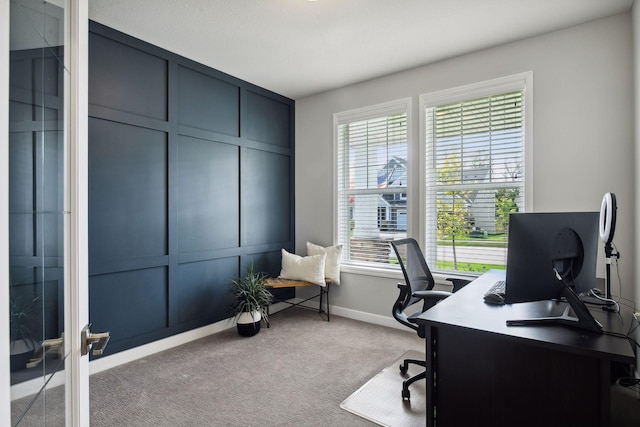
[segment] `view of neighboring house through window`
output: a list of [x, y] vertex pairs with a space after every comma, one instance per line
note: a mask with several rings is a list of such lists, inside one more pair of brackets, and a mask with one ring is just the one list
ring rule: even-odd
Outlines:
[[520, 88], [459, 100], [464, 94], [460, 90], [452, 92], [457, 99], [452, 102], [445, 96], [424, 95], [420, 100], [423, 108], [425, 155], [425, 205], [425, 257], [433, 270], [481, 273], [493, 268], [505, 269], [506, 263], [509, 213], [524, 211], [525, 195], [525, 92], [524, 81], [516, 79], [516, 86], [521, 81]]
[[[397, 261], [388, 241], [414, 236], [421, 246], [428, 264], [433, 271], [449, 274], [453, 272], [479, 274], [488, 270], [506, 268], [509, 218], [510, 213], [523, 212], [530, 202], [531, 169], [527, 167], [526, 153], [530, 152], [531, 94], [532, 73], [528, 72], [470, 85], [420, 95], [420, 159], [411, 159], [411, 98], [333, 115], [336, 153], [336, 244], [343, 245], [343, 262], [353, 265], [397, 268]], [[407, 195], [412, 194], [411, 179], [419, 188], [419, 200], [409, 201]], [[412, 213], [419, 230], [410, 228]], [[408, 173], [412, 167], [420, 168], [421, 174]]]
[[364, 109], [335, 115], [337, 161], [337, 242], [343, 245], [343, 261], [366, 265], [389, 264], [390, 240], [406, 237], [408, 220], [407, 215], [407, 193], [408, 111], [410, 107], [409, 99]]

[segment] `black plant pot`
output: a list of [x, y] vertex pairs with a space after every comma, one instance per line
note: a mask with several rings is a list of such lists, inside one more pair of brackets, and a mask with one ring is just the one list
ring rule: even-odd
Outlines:
[[10, 371], [13, 372], [21, 370], [26, 368], [26, 364], [33, 356], [35, 352], [36, 344], [33, 340], [18, 340], [10, 342]]
[[253, 313], [242, 313], [237, 321], [237, 328], [239, 335], [243, 336], [248, 337], [255, 335], [260, 331], [261, 321], [261, 317], [260, 313], [255, 312]]

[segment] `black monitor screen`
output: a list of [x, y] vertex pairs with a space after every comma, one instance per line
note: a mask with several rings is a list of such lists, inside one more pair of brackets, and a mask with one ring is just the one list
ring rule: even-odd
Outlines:
[[515, 213], [510, 215], [508, 245], [505, 302], [511, 303], [555, 299], [560, 297], [564, 286], [556, 275], [556, 270], [565, 284], [572, 287], [576, 293], [586, 292], [596, 286], [596, 267], [597, 257], [599, 212], [564, 212], [562, 213]]

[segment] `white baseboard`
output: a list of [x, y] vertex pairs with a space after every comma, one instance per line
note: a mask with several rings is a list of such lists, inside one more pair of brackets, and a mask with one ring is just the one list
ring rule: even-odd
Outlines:
[[[230, 318], [209, 325], [172, 336], [108, 356], [91, 361], [89, 367], [90, 371], [90, 375], [127, 363], [197, 340], [222, 331], [234, 327], [234, 319]], [[283, 303], [278, 303], [271, 306], [270, 310], [274, 313], [279, 311], [287, 306]]]
[[[391, 316], [384, 316], [361, 311], [337, 306], [330, 305], [330, 314], [361, 321], [402, 330], [408, 330]], [[318, 309], [317, 303], [308, 302], [300, 305], [310, 308]], [[294, 299], [290, 300], [294, 303], [301, 300], [300, 299]]]
[[232, 319], [227, 319], [206, 326], [175, 335], [162, 339], [111, 355], [95, 359], [89, 363], [89, 367], [90, 375], [105, 371], [114, 367], [140, 359], [162, 351], [170, 349], [208, 336], [230, 328], [234, 326]]
[[[91, 375], [170, 349], [234, 327], [234, 319], [230, 318], [196, 329], [162, 339], [111, 355], [92, 360], [89, 364], [89, 370]], [[407, 330], [391, 317], [383, 316], [337, 306], [330, 305], [330, 314], [374, 324], [403, 330]], [[11, 401], [38, 393], [43, 384], [42, 376], [34, 379], [11, 386]], [[65, 376], [64, 370], [56, 373], [46, 387], [50, 388], [64, 384]], [[271, 306], [270, 311], [274, 314], [290, 306], [285, 303], [278, 303]], [[317, 309], [317, 303], [309, 302], [302, 305], [309, 308]], [[294, 298], [290, 301], [294, 303], [302, 300]]]

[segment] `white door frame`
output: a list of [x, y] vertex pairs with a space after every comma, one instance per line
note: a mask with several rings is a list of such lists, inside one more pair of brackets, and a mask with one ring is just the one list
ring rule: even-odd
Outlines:
[[10, 11], [10, 1], [0, 1], [0, 303], [0, 342], [6, 345], [0, 345], [0, 370], [0, 425], [11, 425], [10, 372], [10, 355], [8, 343], [10, 338], [9, 329], [9, 246], [8, 237], [9, 225], [8, 204], [9, 200], [8, 187], [8, 155], [9, 89]]
[[65, 364], [66, 382], [66, 426], [89, 426], [89, 357], [81, 355], [81, 331], [88, 322], [88, 134], [88, 0], [65, 0], [66, 21], [70, 30], [65, 35], [65, 65], [71, 73], [65, 73], [65, 79], [69, 78], [69, 90], [65, 94], [65, 100], [68, 104], [65, 132], [67, 131], [69, 152], [65, 158], [69, 161], [69, 182], [66, 186], [69, 195], [65, 199], [65, 207], [71, 213], [64, 216], [68, 220], [69, 232], [64, 235], [70, 240], [65, 258], [65, 269], [70, 280], [65, 280], [65, 286], [69, 286], [65, 293], [65, 352], [72, 361]]
[[[68, 150], [65, 157], [68, 169], [65, 196], [65, 225], [69, 230], [65, 235], [65, 272], [68, 278], [65, 282], [65, 351], [68, 355], [65, 372], [65, 417], [67, 426], [89, 426], [89, 359], [81, 355], [81, 330], [88, 322], [88, 96], [88, 0], [64, 0], [65, 14], [65, 44], [65, 66], [71, 73], [65, 73], [65, 88], [71, 89], [65, 93], [65, 134]], [[0, 300], [6, 303], [0, 303], [0, 342], [9, 343], [9, 286], [9, 252], [8, 233], [9, 229], [8, 200], [8, 159], [10, 15], [10, 1], [0, 1], [0, 76]], [[0, 376], [0, 425], [11, 425], [11, 396], [9, 360], [9, 345], [0, 345], [0, 352]]]

